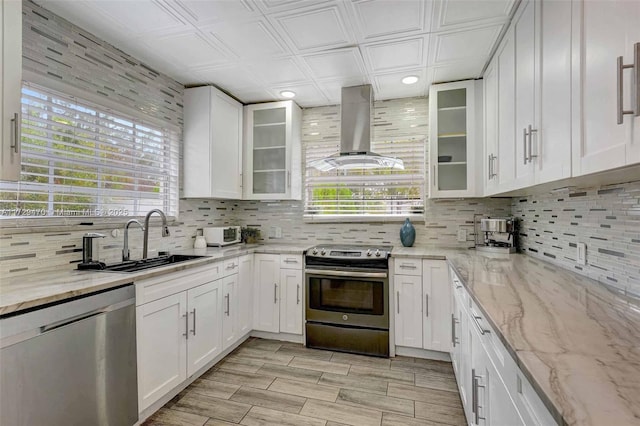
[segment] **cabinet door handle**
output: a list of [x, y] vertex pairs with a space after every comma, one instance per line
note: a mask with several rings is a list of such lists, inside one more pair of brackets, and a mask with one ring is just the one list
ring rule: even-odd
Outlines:
[[295, 259], [292, 259], [288, 258], [284, 260], [284, 262], [289, 264], [290, 263], [297, 263], [299, 262]]
[[634, 93], [635, 109], [634, 107], [636, 117], [640, 116], [640, 42], [634, 43], [634, 85], [635, 95]]
[[478, 425], [480, 419], [485, 420], [485, 418], [479, 416], [479, 409], [482, 407], [479, 403], [479, 388], [484, 388], [484, 385], [480, 385], [479, 381], [481, 377], [475, 374], [475, 369], [472, 369], [472, 411], [474, 414], [474, 424]]
[[478, 329], [481, 335], [485, 335], [486, 333], [490, 333], [490, 330], [487, 330], [483, 329], [483, 328], [479, 321], [482, 317], [474, 314], [472, 312], [472, 318]]
[[402, 264], [401, 263], [400, 268], [405, 269], [410, 269], [415, 270], [416, 268], [416, 266], [411, 264]]
[[277, 303], [277, 288], [278, 286], [275, 282], [274, 284], [274, 304]]
[[297, 304], [301, 303], [300, 302], [300, 286], [298, 283], [297, 288]]
[[[621, 56], [617, 57], [617, 120], [617, 124], [623, 124], [623, 116], [629, 114], [634, 114], [634, 111], [624, 110], [623, 103], [623, 94], [624, 88], [623, 73], [623, 69], [634, 68], [635, 62], [635, 57], [638, 53], [634, 51], [634, 64], [623, 64], [623, 57]], [[635, 103], [637, 103], [637, 95]], [[637, 51], [637, 45], [635, 50]], [[636, 71], [636, 77], [637, 75], [637, 69]]]
[[528, 125], [528, 138], [529, 152], [529, 156], [528, 158], [529, 162], [532, 162], [532, 159], [538, 157], [538, 154], [534, 155], [533, 153], [532, 144], [532, 137], [533, 133], [537, 133], [539, 131], [536, 129], [532, 129], [532, 124]]
[[181, 316], [185, 318], [185, 333], [183, 333], [183, 337], [184, 335], [188, 341], [188, 333], [189, 329], [188, 320], [188, 312], [184, 314]]
[[528, 136], [527, 132], [527, 128], [524, 128], [523, 131], [523, 151], [524, 165], [528, 164], [527, 163], [528, 158], [527, 153], [527, 136]]
[[491, 170], [492, 164], [492, 155], [489, 155], [488, 158], [488, 180], [491, 180], [492, 176], [492, 168]]
[[228, 292], [225, 296], [226, 302], [226, 311], [224, 312], [228, 317], [230, 312], [229, 306], [230, 306], [229, 300], [230, 298], [230, 294]]
[[456, 343], [456, 339], [457, 341], [455, 329], [456, 321], [454, 314], [451, 314], [451, 335], [452, 345], [455, 349]]
[[425, 312], [426, 312], [425, 316], [428, 317], [429, 317], [429, 295], [427, 294], [425, 294]]
[[193, 326], [192, 333], [195, 337], [196, 333], [196, 311], [195, 307], [192, 311], [193, 319]]
[[396, 292], [397, 294], [396, 300], [397, 304], [397, 314], [400, 314], [400, 306], [399, 291]]
[[12, 123], [12, 143], [10, 146], [14, 151], [16, 154], [19, 153], [19, 133], [20, 135], [19, 128], [19, 115], [16, 111], [16, 113], [14, 113], [14, 117], [10, 120]]

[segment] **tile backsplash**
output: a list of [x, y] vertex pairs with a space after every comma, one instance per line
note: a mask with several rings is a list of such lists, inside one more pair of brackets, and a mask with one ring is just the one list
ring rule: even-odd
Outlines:
[[[521, 219], [521, 245], [522, 251], [532, 256], [541, 258], [620, 289], [624, 289], [640, 295], [640, 181], [628, 183], [600, 187], [572, 188], [541, 195], [513, 198], [511, 207], [513, 215]], [[576, 264], [576, 243], [586, 243], [586, 266]]]

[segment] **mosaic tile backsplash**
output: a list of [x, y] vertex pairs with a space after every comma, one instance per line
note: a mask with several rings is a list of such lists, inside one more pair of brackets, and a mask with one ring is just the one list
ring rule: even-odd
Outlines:
[[[640, 295], [640, 181], [630, 183], [600, 187], [578, 188], [570, 188], [562, 191], [513, 199], [511, 208], [513, 215], [521, 219], [521, 250], [532, 256], [537, 257], [590, 277], [606, 284]], [[576, 243], [586, 243], [586, 266], [576, 264]]]

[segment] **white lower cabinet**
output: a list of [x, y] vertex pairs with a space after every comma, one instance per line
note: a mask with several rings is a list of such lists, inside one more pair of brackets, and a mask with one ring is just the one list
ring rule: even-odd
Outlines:
[[137, 307], [136, 311], [139, 405], [140, 412], [146, 408], [176, 386], [183, 382], [187, 376], [187, 341], [185, 336], [186, 330], [187, 300], [186, 291]]
[[396, 258], [394, 269], [394, 285], [396, 302], [395, 311], [395, 342], [397, 346], [417, 348], [446, 352], [450, 352], [451, 348], [450, 330], [451, 306], [451, 299], [447, 265], [444, 260], [429, 260]]
[[500, 342], [494, 331], [488, 324], [454, 272], [450, 269], [453, 313], [450, 321], [453, 346], [451, 356], [463, 406], [468, 424], [481, 426], [556, 425], [555, 421], [529, 383]]
[[137, 307], [139, 409], [143, 410], [216, 357], [221, 351], [221, 333], [219, 325], [221, 318], [221, 297], [220, 280], [204, 284], [188, 290], [147, 303]]
[[239, 305], [237, 309], [238, 313], [238, 332], [239, 336], [243, 336], [252, 330], [253, 294], [253, 264], [254, 254], [249, 254], [238, 257], [238, 287], [237, 291], [238, 295]]
[[254, 272], [254, 321], [253, 326], [254, 330], [276, 333], [302, 334], [303, 312], [303, 290], [302, 257], [298, 255], [256, 254], [254, 260], [255, 265]]
[[238, 336], [238, 273], [222, 278], [222, 285], [224, 297], [223, 304], [222, 328], [223, 344], [223, 350], [226, 349], [235, 342]]

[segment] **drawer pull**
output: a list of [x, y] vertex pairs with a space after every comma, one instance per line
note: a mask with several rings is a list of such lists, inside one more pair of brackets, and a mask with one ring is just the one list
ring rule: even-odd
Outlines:
[[479, 321], [480, 319], [481, 321], [482, 317], [474, 314], [472, 314], [472, 318], [478, 329], [481, 335], [485, 335], [486, 333], [490, 333], [490, 330], [485, 330], [482, 326]]
[[416, 268], [416, 266], [411, 264], [402, 264], [401, 263], [400, 268], [405, 269], [411, 269], [415, 270]]

